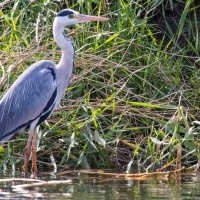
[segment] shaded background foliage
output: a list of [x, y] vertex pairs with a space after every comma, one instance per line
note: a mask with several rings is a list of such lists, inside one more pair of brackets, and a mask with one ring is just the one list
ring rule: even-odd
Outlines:
[[[38, 158], [42, 170], [47, 166], [52, 166], [54, 157], [57, 165], [65, 169], [70, 167], [97, 168], [110, 168], [117, 167], [129, 173], [133, 166], [138, 166], [138, 170], [151, 170], [166, 164], [174, 169], [177, 156], [177, 149], [181, 147], [182, 151], [182, 164], [187, 166], [197, 162], [199, 155], [199, 130], [198, 126], [199, 98], [199, 1], [151, 0], [146, 1], [116, 0], [97, 0], [45, 1], [14, 0], [0, 3], [0, 16], [1, 78], [0, 86], [2, 95], [23, 71], [34, 62], [43, 59], [47, 59], [58, 62], [62, 53], [53, 40], [52, 31], [52, 24], [55, 14], [62, 9], [68, 7], [85, 14], [106, 16], [111, 19], [105, 23], [94, 23], [82, 24], [66, 28], [66, 33], [73, 39], [76, 49], [76, 65], [73, 77], [60, 106], [46, 122], [40, 126], [40, 142], [38, 146]], [[2, 168], [18, 166], [21, 171], [23, 150], [28, 134], [22, 134], [2, 150], [1, 163]]]

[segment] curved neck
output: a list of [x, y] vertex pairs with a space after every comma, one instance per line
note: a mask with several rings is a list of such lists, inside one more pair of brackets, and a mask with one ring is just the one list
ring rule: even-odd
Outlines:
[[[61, 59], [58, 65], [64, 65], [66, 66], [68, 62], [73, 63], [74, 61], [74, 56], [75, 52], [73, 44], [73, 42], [68, 38], [64, 35], [64, 28], [62, 24], [61, 25], [57, 19], [55, 19], [53, 25], [53, 35], [55, 40], [57, 44], [61, 49], [62, 50], [62, 54]], [[71, 61], [73, 62], [70, 62]]]
[[60, 23], [59, 25], [59, 21], [55, 19], [53, 23], [53, 35], [55, 40], [57, 44], [62, 50], [65, 49], [65, 45], [66, 47], [65, 43], [67, 43], [67, 40], [66, 42], [63, 34], [64, 32], [64, 28]]
[[61, 49], [62, 51], [62, 55], [60, 61], [56, 66], [57, 70], [57, 74], [59, 78], [57, 81], [58, 81], [58, 85], [60, 85], [59, 90], [60, 88], [60, 93], [63, 93], [63, 91], [66, 87], [71, 77], [74, 65], [74, 61], [75, 53], [74, 47], [72, 41], [68, 38], [64, 36], [64, 27], [63, 25], [59, 23], [59, 21], [55, 19], [53, 25], [53, 35], [55, 40], [57, 44]]

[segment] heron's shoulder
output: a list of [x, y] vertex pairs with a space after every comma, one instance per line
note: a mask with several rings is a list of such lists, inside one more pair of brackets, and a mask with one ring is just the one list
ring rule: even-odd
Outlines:
[[48, 68], [52, 68], [52, 69], [56, 70], [56, 64], [54, 62], [47, 60], [41, 60], [43, 61], [39, 61], [31, 65], [28, 69], [33, 70], [39, 70]]
[[42, 81], [45, 77], [48, 78], [53, 77], [53, 81], [55, 81], [57, 78], [57, 72], [55, 63], [52, 62], [48, 60], [41, 60], [43, 61], [39, 61], [33, 64], [24, 71], [18, 78], [11, 87], [12, 88], [18, 87], [17, 86], [26, 83], [24, 82], [28, 82], [32, 81], [32, 82], [37, 80], [37, 82], [42, 82]]
[[56, 64], [54, 62], [47, 60], [41, 60], [43, 61], [39, 61], [33, 64], [29, 67], [21, 74], [21, 78], [23, 78], [29, 76], [35, 76], [39, 77], [41, 75], [42, 77], [42, 74], [46, 74], [47, 72], [51, 72], [52, 75], [55, 79], [57, 75]]

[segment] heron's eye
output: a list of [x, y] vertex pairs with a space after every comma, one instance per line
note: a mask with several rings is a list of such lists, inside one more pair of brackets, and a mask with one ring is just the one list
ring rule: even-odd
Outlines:
[[68, 14], [68, 18], [71, 19], [73, 18], [73, 14]]

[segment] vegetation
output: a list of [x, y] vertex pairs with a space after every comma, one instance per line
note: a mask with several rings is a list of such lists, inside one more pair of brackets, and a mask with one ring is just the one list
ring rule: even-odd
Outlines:
[[[40, 133], [38, 139], [38, 158], [41, 170], [47, 166], [52, 167], [52, 163], [65, 169], [69, 167], [96, 168], [117, 168], [128, 173], [137, 166], [138, 171], [150, 171], [163, 166], [160, 170], [173, 169], [178, 166], [190, 166], [198, 162], [200, 156], [199, 151], [199, 87], [200, 83], [199, 58], [199, 34], [198, 30], [200, 17], [198, 13], [199, 7], [197, 1], [191, 0], [184, 1], [178, 0], [154, 0], [142, 1], [120, 0], [84, 0], [56, 1], [42, 0], [38, 1], [18, 0], [11, 0], [0, 3], [0, 52], [1, 72], [0, 91], [2, 95], [23, 71], [33, 63], [42, 59], [47, 59], [58, 62], [61, 55], [60, 50], [54, 42], [52, 34], [52, 24], [55, 14], [66, 6], [85, 14], [106, 16], [111, 19], [104, 23], [95, 23], [82, 24], [66, 28], [67, 33], [73, 40], [77, 51], [75, 69], [73, 77], [60, 106], [46, 122], [40, 126]], [[11, 142], [1, 148], [1, 169], [6, 171], [6, 168], [21, 170], [23, 163], [23, 152], [27, 138], [27, 134], [22, 134]]]

